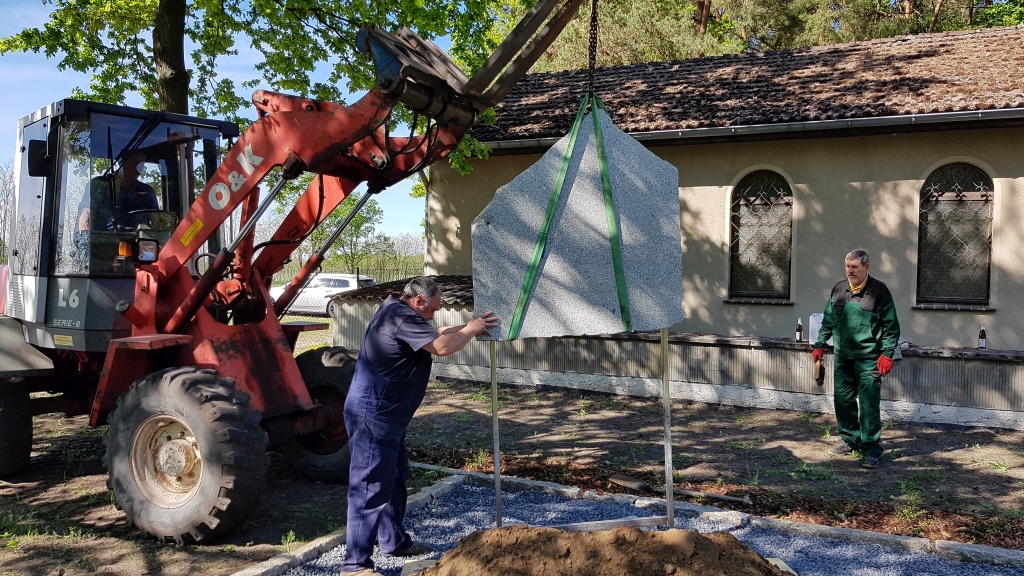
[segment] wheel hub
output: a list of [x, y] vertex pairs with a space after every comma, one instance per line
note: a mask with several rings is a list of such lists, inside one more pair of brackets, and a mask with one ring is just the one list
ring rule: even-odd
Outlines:
[[203, 462], [201, 450], [194, 433], [184, 422], [168, 415], [153, 415], [138, 426], [132, 445], [132, 469], [136, 482], [151, 501], [163, 507], [172, 508], [183, 505], [196, 493], [202, 480]]
[[175, 439], [162, 445], [159, 449], [157, 456], [157, 468], [168, 476], [172, 476], [177, 477], [191, 472], [197, 460], [197, 455], [191, 443], [183, 439]]

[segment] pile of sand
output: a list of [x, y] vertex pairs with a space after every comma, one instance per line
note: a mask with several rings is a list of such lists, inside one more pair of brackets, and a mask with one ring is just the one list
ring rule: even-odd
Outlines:
[[679, 530], [645, 531], [630, 527], [618, 527], [610, 530], [594, 532], [570, 532], [547, 528], [529, 528], [525, 524], [476, 532], [462, 539], [458, 546], [444, 555], [435, 567], [423, 572], [421, 576], [625, 576], [779, 576], [784, 574], [728, 533], [715, 533], [705, 536], [696, 532]]

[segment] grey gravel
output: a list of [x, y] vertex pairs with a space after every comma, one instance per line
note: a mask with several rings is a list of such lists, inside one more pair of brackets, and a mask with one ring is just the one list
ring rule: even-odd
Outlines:
[[[623, 329], [616, 288], [593, 120], [589, 114], [583, 120], [566, 177], [559, 206], [554, 215], [540, 272], [525, 315], [519, 338], [614, 333]], [[682, 321], [682, 270], [677, 169], [614, 126], [604, 111], [599, 112], [621, 242], [623, 263], [633, 330], [656, 330]], [[476, 311], [494, 310], [502, 320], [496, 337], [507, 340], [509, 327], [535, 248], [547, 205], [568, 143], [568, 136], [551, 148], [538, 162], [499, 189], [491, 202], [474, 221], [472, 225], [474, 297]]]
[[[700, 532], [729, 531], [745, 544], [763, 556], [781, 558], [801, 576], [1024, 576], [1024, 568], [958, 562], [920, 551], [900, 550], [878, 545], [790, 534], [749, 526], [737, 528], [735, 522], [710, 521], [698, 518], [676, 517], [676, 527]], [[436, 558], [456, 545], [461, 538], [474, 531], [494, 527], [494, 488], [466, 482], [441, 496], [430, 505], [409, 514], [406, 525], [415, 539], [432, 547], [437, 552], [420, 558]], [[503, 524], [549, 525], [621, 518], [629, 516], [646, 517], [664, 512], [653, 507], [637, 507], [620, 502], [573, 499], [538, 491], [503, 491]], [[337, 576], [344, 550], [342, 545], [314, 560], [287, 572], [287, 576]], [[377, 569], [388, 576], [399, 576], [404, 561], [373, 556]]]

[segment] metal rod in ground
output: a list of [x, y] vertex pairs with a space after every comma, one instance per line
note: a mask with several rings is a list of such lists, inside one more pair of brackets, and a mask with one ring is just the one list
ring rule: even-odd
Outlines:
[[501, 495], [500, 462], [499, 423], [497, 376], [496, 347], [496, 341], [492, 339], [489, 343], [489, 354], [491, 378], [492, 403], [493, 441], [494, 463], [495, 501], [495, 509], [496, 527], [502, 527], [502, 510]]
[[674, 473], [671, 425], [671, 401], [669, 381], [670, 369], [668, 339], [668, 328], [661, 328], [661, 335], [660, 350], [663, 386], [664, 428], [665, 487], [666, 509], [666, 516], [667, 524], [670, 528], [674, 527], [674, 512], [673, 493]]

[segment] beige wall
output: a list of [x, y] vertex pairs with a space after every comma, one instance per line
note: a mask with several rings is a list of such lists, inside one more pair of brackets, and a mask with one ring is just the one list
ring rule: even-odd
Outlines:
[[[871, 274], [888, 284], [896, 300], [903, 334], [922, 345], [975, 346], [980, 324], [986, 323], [990, 349], [1024, 349], [1024, 129], [989, 129], [839, 138], [655, 147], [651, 150], [679, 168], [680, 203], [683, 244], [684, 311], [687, 319], [673, 330], [733, 335], [792, 337], [798, 315], [807, 327], [809, 314], [822, 311], [831, 285], [843, 278], [843, 257], [851, 248], [862, 247], [872, 255]], [[994, 181], [993, 232], [990, 305], [998, 311], [989, 313], [914, 310], [920, 185], [932, 170], [951, 162], [968, 162], [984, 170]], [[789, 180], [794, 196], [791, 306], [727, 304], [729, 250], [729, 199], [733, 186], [745, 175], [760, 168], [776, 171]], [[492, 198], [495, 191], [540, 158], [536, 154], [476, 160], [474, 173], [463, 177], [445, 167], [434, 169], [428, 203], [426, 271], [438, 274], [471, 274], [471, 222]]]

